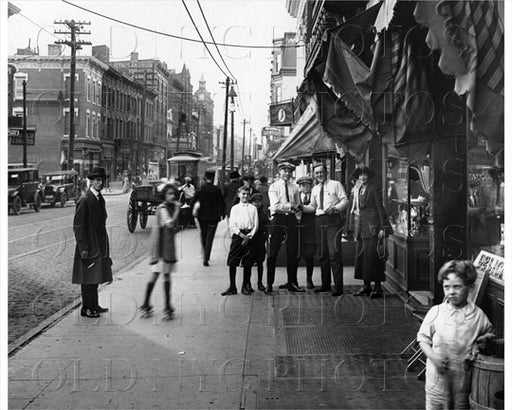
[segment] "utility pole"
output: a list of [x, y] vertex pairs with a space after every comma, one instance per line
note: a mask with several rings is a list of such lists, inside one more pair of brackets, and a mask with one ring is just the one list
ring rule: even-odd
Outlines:
[[244, 170], [245, 154], [245, 128], [247, 120], [245, 118], [243, 121], [243, 132], [242, 151], [242, 157], [241, 166], [242, 170]]
[[230, 161], [230, 165], [232, 172], [234, 169], [234, 109], [232, 109], [231, 112], [231, 144]]
[[24, 80], [22, 84], [23, 86], [23, 167], [26, 168], [27, 166], [27, 123], [26, 102], [26, 81]]
[[79, 22], [64, 20], [66, 21], [54, 21], [54, 24], [62, 24], [67, 25], [70, 31], [69, 32], [55, 31], [55, 34], [70, 34], [72, 40], [63, 40], [55, 41], [55, 44], [63, 44], [68, 45], [71, 49], [70, 90], [70, 127], [68, 153], [68, 170], [74, 169], [74, 142], [75, 134], [74, 119], [75, 115], [74, 108], [75, 70], [76, 72], [76, 50], [82, 49], [82, 45], [91, 45], [92, 43], [75, 39], [78, 34], [91, 34], [90, 31], [85, 32], [81, 31], [84, 25], [90, 25], [90, 22]]
[[224, 124], [223, 137], [222, 160], [222, 165], [220, 178], [220, 182], [222, 191], [224, 191], [225, 179], [226, 160], [227, 138], [228, 113], [228, 98], [229, 94], [230, 78], [226, 76], [226, 81], [220, 83], [226, 85], [225, 102], [225, 109]]

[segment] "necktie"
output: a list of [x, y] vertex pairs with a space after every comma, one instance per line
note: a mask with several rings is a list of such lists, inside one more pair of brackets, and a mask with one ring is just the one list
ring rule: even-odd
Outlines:
[[98, 196], [98, 200], [101, 206], [104, 207], [105, 207], [105, 201], [101, 193], [99, 193]]
[[319, 209], [324, 209], [324, 185], [322, 182], [320, 190], [320, 204]]
[[286, 201], [289, 202], [290, 202], [290, 200], [288, 188], [287, 181], [285, 181], [285, 187]]

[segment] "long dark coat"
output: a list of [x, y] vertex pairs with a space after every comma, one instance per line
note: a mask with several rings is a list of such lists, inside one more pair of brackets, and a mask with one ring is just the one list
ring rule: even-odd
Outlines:
[[[355, 278], [367, 281], [385, 281], [385, 240], [378, 241], [378, 234], [381, 229], [390, 234], [393, 232], [385, 210], [383, 206], [381, 194], [373, 184], [368, 183], [364, 193], [359, 193], [359, 215], [354, 215], [354, 235], [357, 240], [355, 260]], [[350, 202], [349, 213], [354, 199], [354, 195], [352, 192]]]
[[240, 181], [238, 181], [234, 180], [224, 186], [224, 197], [226, 210], [226, 214], [229, 218], [231, 208], [234, 204], [234, 202], [237, 197], [237, 189], [244, 184]]
[[[101, 204], [90, 190], [78, 201], [75, 213], [73, 229], [76, 241], [72, 279], [72, 283], [79, 284], [97, 284], [112, 281], [112, 271], [111, 267], [112, 263], [109, 252], [109, 242], [106, 227], [107, 212], [104, 204]], [[85, 250], [88, 251], [88, 257], [83, 259], [80, 257], [80, 253]]]
[[198, 220], [206, 222], [219, 222], [221, 218], [225, 215], [226, 209], [226, 205], [220, 188], [210, 183], [205, 183], [196, 194], [192, 202], [193, 204], [199, 200], [200, 206], [198, 213]]

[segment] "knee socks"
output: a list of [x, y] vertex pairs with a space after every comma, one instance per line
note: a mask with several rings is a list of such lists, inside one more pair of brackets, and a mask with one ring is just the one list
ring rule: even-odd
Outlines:
[[164, 289], [165, 303], [165, 307], [166, 309], [170, 309], [170, 291], [171, 285], [170, 278], [170, 274], [166, 273], [165, 275], [164, 273], [164, 279], [163, 283]]
[[264, 264], [260, 263], [258, 264], [257, 265], [257, 271], [258, 279], [258, 283], [262, 283], [263, 277], [263, 265]]
[[236, 266], [230, 266], [229, 269], [230, 284], [230, 288], [236, 289]]

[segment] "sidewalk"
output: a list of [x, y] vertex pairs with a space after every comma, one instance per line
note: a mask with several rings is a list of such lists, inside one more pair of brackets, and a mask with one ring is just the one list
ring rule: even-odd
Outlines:
[[[137, 308], [141, 303], [150, 268], [145, 259], [120, 275], [100, 292], [100, 304], [111, 310], [99, 319], [82, 318], [77, 308], [9, 358], [9, 409], [114, 409], [283, 408], [410, 409], [423, 407], [424, 385], [411, 373], [405, 373], [405, 362], [397, 355], [414, 336], [417, 326], [397, 297], [389, 295], [381, 299], [356, 298], [348, 292], [360, 286], [353, 278], [353, 268], [345, 268], [345, 294], [338, 298], [313, 293], [291, 294], [283, 290], [270, 297], [256, 291], [252, 296], [238, 295], [227, 297], [219, 296], [227, 286], [225, 222], [220, 222], [209, 267], [202, 267], [198, 230], [186, 230], [180, 240], [181, 255], [177, 271], [173, 276], [173, 301], [177, 315], [173, 321], [161, 321], [163, 295], [161, 277], [153, 293], [154, 317], [140, 319]], [[276, 286], [284, 282], [285, 268], [277, 268]], [[305, 283], [304, 267], [299, 269], [299, 282]], [[315, 269], [314, 280], [319, 283], [319, 268]], [[240, 289], [241, 269], [236, 282]]]

